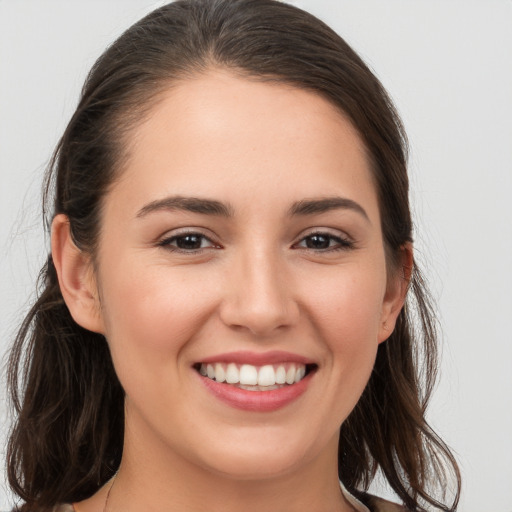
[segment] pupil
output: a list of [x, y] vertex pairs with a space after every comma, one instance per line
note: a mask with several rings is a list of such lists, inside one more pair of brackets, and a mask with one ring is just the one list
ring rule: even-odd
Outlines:
[[201, 246], [201, 237], [197, 235], [187, 235], [178, 238], [176, 242], [177, 242], [177, 246], [181, 249], [199, 249]]
[[329, 241], [330, 243], [329, 237], [322, 235], [311, 235], [307, 240], [307, 247], [313, 249], [325, 249], [329, 247]]

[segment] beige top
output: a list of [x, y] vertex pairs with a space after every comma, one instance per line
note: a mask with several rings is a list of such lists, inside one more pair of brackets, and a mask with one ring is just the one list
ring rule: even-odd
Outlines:
[[351, 494], [350, 494], [341, 482], [340, 481], [340, 486], [343, 494], [347, 501], [354, 507], [357, 512], [370, 512], [368, 508], [364, 505], [356, 498]]

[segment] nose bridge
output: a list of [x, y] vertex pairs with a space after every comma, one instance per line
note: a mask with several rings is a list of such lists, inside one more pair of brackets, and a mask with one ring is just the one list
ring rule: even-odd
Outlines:
[[298, 315], [298, 307], [293, 298], [292, 284], [286, 268], [286, 262], [277, 248], [268, 245], [256, 247], [250, 245], [239, 252], [236, 257], [230, 272], [228, 291], [225, 297], [224, 305], [222, 314], [224, 322], [229, 325], [247, 329], [257, 335], [268, 335], [276, 329], [291, 325], [297, 321]]

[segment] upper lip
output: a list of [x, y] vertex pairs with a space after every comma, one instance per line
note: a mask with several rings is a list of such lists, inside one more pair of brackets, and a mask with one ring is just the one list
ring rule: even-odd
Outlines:
[[270, 351], [258, 353], [259, 352], [243, 351], [236, 351], [232, 352], [222, 353], [198, 361], [205, 364], [226, 362], [224, 363], [249, 364], [255, 366], [263, 366], [269, 364], [287, 363], [315, 364], [314, 361], [306, 357], [296, 354], [284, 351]]

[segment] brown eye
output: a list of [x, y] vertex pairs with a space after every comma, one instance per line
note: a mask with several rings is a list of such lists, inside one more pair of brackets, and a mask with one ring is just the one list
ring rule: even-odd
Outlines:
[[188, 250], [195, 250], [200, 249], [202, 245], [203, 237], [199, 235], [191, 234], [193, 235], [187, 235], [175, 238], [176, 245], [178, 248]]
[[331, 241], [331, 237], [321, 234], [313, 235], [306, 238], [306, 247], [310, 249], [325, 249], [329, 248]]
[[317, 251], [328, 251], [348, 249], [353, 247], [353, 243], [347, 239], [327, 233], [312, 233], [301, 240], [297, 245], [298, 247]]
[[170, 250], [175, 250], [183, 252], [197, 252], [207, 248], [217, 247], [213, 242], [201, 233], [183, 233], [167, 238], [159, 243], [160, 246]]

